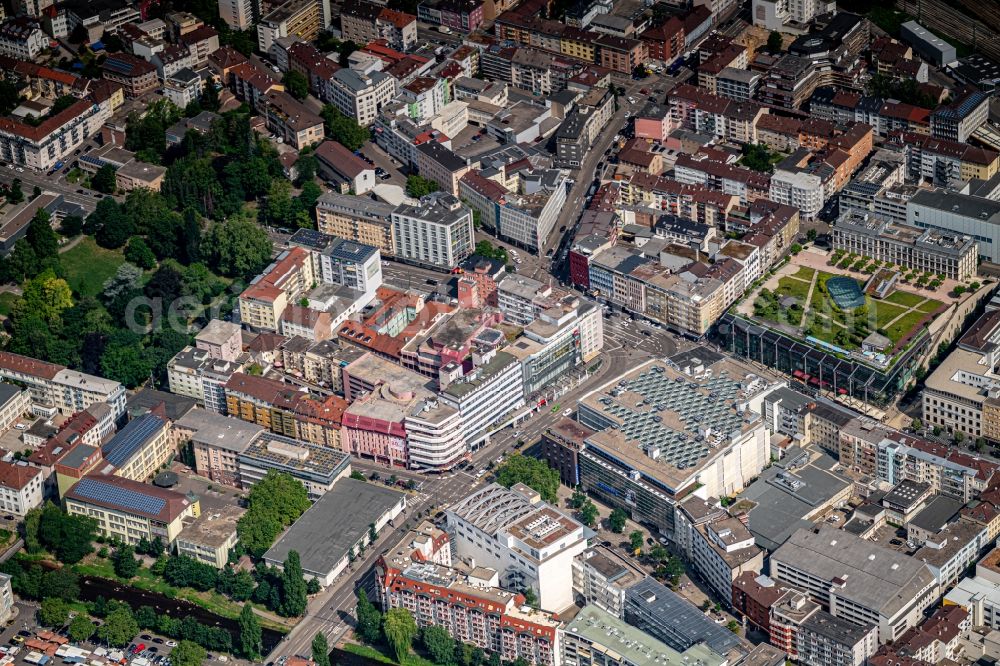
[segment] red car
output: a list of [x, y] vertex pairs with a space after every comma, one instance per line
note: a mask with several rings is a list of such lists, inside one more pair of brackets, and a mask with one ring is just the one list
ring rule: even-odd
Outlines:
[[143, 651], [146, 647], [144, 643], [138, 643], [133, 650], [133, 654], [137, 654]]

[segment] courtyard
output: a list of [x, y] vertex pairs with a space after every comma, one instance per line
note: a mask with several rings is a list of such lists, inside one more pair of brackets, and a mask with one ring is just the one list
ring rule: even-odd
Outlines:
[[[929, 295], [927, 288], [909, 292], [897, 289], [881, 300], [862, 294], [864, 279], [827, 262], [812, 252], [806, 251], [794, 257], [765, 282], [758, 291], [749, 295], [738, 308], [742, 314], [770, 322], [786, 332], [802, 337], [812, 337], [848, 351], [861, 350], [863, 340], [875, 332], [888, 339], [891, 344], [885, 351], [889, 354], [905, 345], [934, 314], [944, 307], [945, 303]], [[844, 292], [852, 292], [858, 307], [846, 308], [837, 304], [846, 302]], [[837, 298], [833, 297], [827, 282], [838, 277], [830, 286]]]

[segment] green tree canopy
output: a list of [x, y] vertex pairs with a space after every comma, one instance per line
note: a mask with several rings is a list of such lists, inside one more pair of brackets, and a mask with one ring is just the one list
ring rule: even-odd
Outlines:
[[405, 657], [409, 654], [412, 643], [417, 634], [417, 626], [411, 614], [404, 608], [391, 608], [385, 615], [383, 622], [383, 631], [387, 642], [392, 650], [397, 662], [402, 663]]
[[138, 573], [139, 567], [139, 562], [135, 556], [135, 548], [127, 544], [122, 544], [115, 549], [113, 564], [116, 575], [126, 579], [130, 579]]
[[299, 517], [310, 505], [307, 493], [302, 483], [287, 474], [279, 473], [272, 470], [258, 483], [253, 486], [247, 499], [248, 509], [238, 522], [237, 527], [240, 543], [252, 554], [259, 556], [269, 548], [280, 531]]
[[380, 611], [370, 602], [364, 589], [358, 589], [358, 598], [356, 610], [357, 623], [356, 630], [359, 637], [365, 642], [371, 644], [377, 643], [381, 636], [381, 629], [382, 617]]
[[455, 641], [444, 627], [433, 625], [424, 628], [421, 632], [421, 642], [429, 657], [435, 664], [444, 665], [450, 664], [454, 655]]
[[771, 31], [768, 38], [767, 45], [768, 50], [776, 53], [781, 51], [783, 46], [783, 37], [779, 31]]
[[156, 256], [142, 237], [134, 237], [129, 240], [124, 253], [126, 260], [143, 269], [148, 270], [154, 268], [156, 264]]
[[113, 194], [116, 189], [116, 169], [110, 164], [106, 164], [99, 168], [91, 179], [91, 186], [98, 191], [107, 194]]
[[42, 602], [38, 614], [39, 622], [45, 626], [59, 628], [67, 623], [70, 610], [69, 606], [64, 600], [57, 598], [45, 598]]
[[321, 632], [317, 632], [312, 641], [311, 650], [312, 659], [316, 664], [316, 666], [331, 666], [330, 657], [330, 650], [326, 636]]
[[239, 622], [240, 650], [242, 655], [252, 661], [260, 660], [262, 649], [262, 631], [259, 623], [251, 605], [245, 603], [240, 613]]
[[406, 192], [410, 197], [419, 198], [439, 190], [439, 186], [437, 182], [416, 174], [407, 176], [406, 187]]
[[83, 642], [88, 640], [97, 632], [97, 626], [90, 618], [82, 614], [78, 614], [70, 623], [68, 630], [70, 639], [76, 642]]
[[344, 115], [335, 107], [329, 104], [324, 106], [320, 114], [324, 120], [327, 136], [353, 151], [358, 150], [371, 138], [369, 130], [361, 126], [354, 120]]
[[624, 511], [619, 508], [615, 508], [609, 516], [608, 523], [611, 530], [615, 533], [621, 534], [624, 530], [628, 516]]
[[107, 615], [103, 623], [98, 629], [97, 634], [99, 639], [114, 647], [122, 647], [129, 644], [140, 630], [131, 610], [127, 605], [120, 605]]
[[287, 92], [293, 97], [298, 100], [303, 100], [309, 95], [309, 80], [301, 73], [294, 70], [289, 70], [283, 77], [282, 82], [285, 87]]
[[307, 591], [300, 560], [300, 554], [295, 550], [290, 550], [283, 564], [282, 581], [282, 601], [279, 613], [288, 617], [298, 617], [305, 613], [307, 605]]
[[208, 260], [209, 265], [222, 275], [248, 279], [254, 276], [269, 263], [273, 250], [271, 242], [267, 235], [266, 231], [252, 221], [241, 216], [237, 216], [212, 226], [206, 236], [201, 249]]
[[516, 453], [499, 467], [497, 474], [497, 482], [508, 488], [517, 483], [523, 483], [538, 492], [545, 501], [553, 503], [557, 501], [557, 493], [559, 486], [559, 475], [558, 471], [550, 467], [546, 463], [534, 458]]
[[207, 656], [206, 650], [200, 645], [190, 640], [181, 640], [178, 644], [170, 653], [170, 658], [172, 666], [201, 666], [205, 660]]

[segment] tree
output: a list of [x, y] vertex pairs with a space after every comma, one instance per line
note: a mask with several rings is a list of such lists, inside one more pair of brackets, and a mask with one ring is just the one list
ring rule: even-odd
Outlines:
[[357, 623], [356, 628], [358, 636], [365, 642], [371, 644], [376, 643], [379, 639], [381, 635], [381, 625], [382, 619], [381, 614], [377, 608], [368, 600], [367, 595], [364, 589], [359, 589], [356, 610]]
[[404, 608], [391, 608], [385, 615], [383, 623], [383, 631], [387, 642], [395, 655], [397, 662], [402, 663], [404, 658], [409, 654], [413, 639], [417, 634], [417, 626], [411, 614]]
[[21, 203], [24, 199], [22, 188], [22, 181], [18, 178], [14, 178], [7, 194], [8, 201], [13, 204]]
[[68, 602], [74, 601], [78, 599], [80, 591], [78, 575], [68, 567], [63, 567], [45, 572], [40, 581], [38, 596], [42, 598], [58, 598]]
[[767, 49], [772, 52], [781, 52], [783, 45], [783, 38], [780, 32], [775, 30], [770, 32], [767, 42]]
[[97, 626], [90, 618], [82, 614], [78, 614], [70, 623], [68, 630], [69, 637], [73, 641], [79, 643], [89, 640], [97, 631]]
[[752, 170], [769, 173], [774, 170], [771, 160], [771, 154], [767, 146], [763, 144], [755, 144], [749, 143], [744, 145], [742, 150], [743, 154], [740, 160], [741, 164]]
[[918, 418], [914, 418], [911, 422], [911, 429], [915, 431], [922, 429], [923, 425], [921, 420]]
[[637, 553], [641, 550], [643, 543], [643, 534], [640, 530], [635, 530], [629, 534], [629, 539], [630, 547], [632, 551]]
[[247, 500], [248, 509], [237, 523], [237, 531], [240, 542], [253, 556], [259, 556], [269, 548], [280, 531], [293, 522], [310, 506], [308, 495], [302, 483], [287, 474], [270, 471], [261, 481], [253, 486]]
[[143, 269], [148, 270], [154, 268], [156, 264], [156, 257], [153, 252], [144, 240], [140, 237], [134, 237], [129, 240], [124, 253], [125, 259], [130, 262]]
[[728, 629], [735, 634], [738, 634], [740, 629], [740, 623], [735, 620], [730, 620], [727, 624]]
[[85, 233], [93, 233], [98, 244], [108, 249], [116, 249], [122, 247], [137, 231], [131, 218], [124, 213], [120, 205], [112, 197], [105, 197], [99, 201], [93, 213], [89, 215], [85, 222], [84, 229]]
[[36, 257], [40, 260], [57, 256], [59, 244], [58, 238], [51, 225], [51, 217], [45, 209], [39, 209], [32, 219], [26, 232], [25, 239], [35, 252]]
[[65, 310], [73, 306], [72, 292], [66, 280], [56, 277], [52, 269], [47, 269], [24, 284], [21, 300], [15, 306], [12, 314], [15, 324], [26, 316], [37, 316], [51, 324], [57, 323]]
[[437, 182], [419, 175], [414, 174], [407, 176], [406, 187], [406, 192], [410, 197], [419, 198], [439, 190], [439, 186]]
[[790, 251], [792, 255], [796, 255], [802, 251], [802, 247], [799, 243], [795, 243], [790, 246]]
[[66, 238], [78, 236], [82, 231], [84, 222], [83, 218], [78, 215], [68, 215], [61, 221], [59, 230]]
[[316, 666], [331, 666], [330, 657], [330, 650], [326, 636], [321, 632], [317, 632], [312, 642], [311, 649], [312, 660], [315, 662]]
[[120, 382], [129, 388], [135, 388], [150, 380], [154, 363], [140, 341], [124, 342], [109, 343], [101, 356], [100, 365], [103, 376]]
[[66, 601], [58, 598], [44, 598], [38, 613], [39, 622], [45, 626], [59, 628], [67, 623], [70, 609]]
[[39, 535], [42, 545], [56, 556], [63, 564], [75, 564], [92, 551], [92, 541], [97, 528], [94, 519], [78, 515], [70, 515], [65, 513], [49, 501], [42, 511], [39, 526]]
[[517, 453], [511, 456], [497, 471], [497, 483], [509, 488], [516, 483], [523, 483], [538, 492], [545, 501], [552, 503], [557, 502], [557, 493], [560, 481], [558, 471], [550, 467], [544, 462], [534, 458]]
[[594, 503], [588, 499], [580, 510], [580, 517], [582, 522], [586, 525], [590, 527], [594, 526], [599, 515], [599, 511]]
[[170, 653], [171, 666], [200, 666], [205, 660], [207, 656], [206, 650], [200, 645], [190, 640], [181, 640], [176, 647], [174, 647]]
[[110, 164], [106, 164], [100, 167], [91, 179], [91, 185], [93, 189], [106, 194], [114, 194], [116, 187], [116, 169]]
[[818, 234], [816, 229], [809, 229], [807, 232], [807, 241], [813, 242], [817, 239]]
[[139, 567], [139, 562], [135, 556], [135, 549], [130, 545], [124, 544], [115, 549], [113, 564], [116, 575], [126, 579], [130, 579], [138, 573]]
[[97, 634], [100, 640], [114, 647], [121, 647], [127, 645], [140, 630], [130, 608], [126, 605], [120, 605], [106, 616], [104, 623], [98, 629]]
[[242, 655], [252, 661], [260, 660], [262, 649], [262, 631], [259, 623], [251, 605], [249, 604], [244, 604], [240, 614], [239, 621], [240, 649]]
[[327, 136], [343, 145], [351, 151], [359, 150], [370, 138], [370, 132], [352, 119], [344, 115], [335, 107], [328, 104], [323, 107], [320, 115], [324, 120]]
[[37, 553], [41, 551], [43, 547], [39, 537], [39, 526], [42, 512], [41, 508], [34, 508], [27, 512], [24, 518], [21, 529], [22, 534], [25, 544], [26, 551], [29, 553]]
[[960, 444], [964, 441], [965, 437], [965, 433], [961, 431], [955, 431], [953, 434], [953, 440], [956, 445]]
[[289, 70], [283, 77], [282, 82], [285, 87], [287, 92], [293, 97], [298, 100], [303, 100], [309, 95], [309, 80], [301, 73], [294, 70]]
[[455, 641], [443, 627], [434, 625], [424, 627], [421, 633], [421, 641], [424, 648], [432, 661], [436, 664], [443, 665], [450, 664], [454, 655], [455, 647]]
[[294, 550], [290, 550], [283, 564], [282, 585], [283, 597], [279, 613], [287, 617], [298, 617], [305, 613], [308, 601], [305, 582], [298, 552]]
[[627, 514], [622, 510], [618, 508], [615, 508], [610, 515], [608, 520], [609, 526], [612, 532], [620, 534], [622, 533], [626, 524]]
[[202, 245], [202, 250], [208, 261], [208, 265], [224, 276], [250, 279], [270, 262], [273, 248], [265, 230], [245, 217], [233, 217], [224, 222], [213, 225], [209, 230]]

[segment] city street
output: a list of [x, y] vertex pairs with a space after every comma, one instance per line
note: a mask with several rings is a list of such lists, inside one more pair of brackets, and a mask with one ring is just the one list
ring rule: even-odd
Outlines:
[[518, 426], [508, 427], [493, 435], [489, 444], [473, 454], [472, 466], [469, 470], [455, 471], [438, 476], [397, 469], [391, 469], [362, 460], [352, 460], [353, 467], [367, 476], [376, 471], [384, 478], [393, 474], [398, 478], [424, 483], [421, 491], [409, 494], [407, 511], [389, 528], [383, 530], [375, 544], [366, 549], [364, 558], [355, 561], [347, 574], [310, 601], [308, 614], [276, 648], [267, 659], [274, 660], [283, 655], [309, 655], [311, 642], [316, 632], [323, 631], [332, 646], [343, 637], [353, 625], [355, 591], [359, 585], [371, 586], [370, 571], [378, 556], [425, 516], [430, 516], [472, 492], [476, 487], [487, 482], [488, 475], [476, 480], [475, 470], [487, 467], [489, 462], [512, 451], [518, 440], [525, 441], [525, 448], [537, 442], [543, 432], [561, 418], [565, 409], [573, 408], [580, 397], [597, 386], [649, 358], [669, 356], [688, 344], [662, 331], [652, 330], [649, 337], [635, 331], [640, 324], [634, 322], [624, 325], [615, 318], [605, 320], [605, 350], [598, 356], [600, 367], [584, 381], [556, 399], [560, 409], [553, 411], [550, 404], [543, 407]]
[[[88, 214], [94, 210], [99, 199], [94, 196], [94, 192], [75, 185], [69, 184], [62, 180], [62, 175], [49, 177], [44, 173], [38, 174], [26, 169], [22, 174], [6, 168], [0, 168], [0, 182], [9, 185], [16, 178], [21, 180], [22, 190], [29, 196], [35, 186], [62, 195], [65, 200], [79, 205], [86, 210]], [[76, 192], [83, 189], [82, 195]]]

